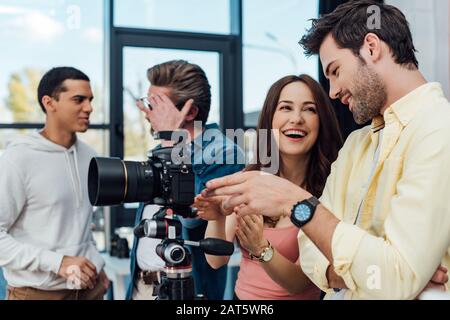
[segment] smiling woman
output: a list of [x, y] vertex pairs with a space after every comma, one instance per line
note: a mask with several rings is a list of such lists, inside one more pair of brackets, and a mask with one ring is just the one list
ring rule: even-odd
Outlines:
[[[249, 184], [239, 183], [251, 177], [271, 177], [270, 183], [264, 183], [264, 179], [250, 188], [258, 194], [258, 199], [271, 198], [271, 191], [280, 192], [278, 181], [289, 182], [281, 192], [286, 195], [292, 195], [297, 186], [303, 186], [310, 195], [321, 196], [332, 163], [336, 158], [342, 143], [334, 110], [319, 83], [309, 76], [304, 74], [299, 76], [285, 76], [274, 83], [268, 91], [259, 120], [257, 132], [269, 130], [274, 137], [258, 135], [257, 158], [256, 164], [250, 165], [245, 169], [246, 172], [210, 181], [206, 184], [207, 188], [201, 195], [197, 196], [194, 204], [201, 218], [209, 221], [205, 237], [217, 238], [232, 241], [236, 238], [243, 253], [235, 291], [235, 299], [254, 300], [270, 299], [277, 300], [319, 299], [319, 291], [304, 275], [299, 264], [299, 253], [297, 240], [298, 230], [287, 216], [272, 218], [265, 216], [275, 204], [259, 201], [247, 201], [248, 197], [240, 196]], [[216, 257], [207, 255], [207, 261], [215, 269], [229, 262], [228, 257]], [[261, 149], [271, 150], [270, 163], [264, 163], [260, 156]], [[274, 175], [262, 174], [256, 171], [267, 171], [268, 166], [276, 171]], [[278, 167], [272, 164], [276, 161], [280, 163]], [[241, 217], [244, 212], [249, 217]], [[278, 147], [273, 151], [275, 142]]]

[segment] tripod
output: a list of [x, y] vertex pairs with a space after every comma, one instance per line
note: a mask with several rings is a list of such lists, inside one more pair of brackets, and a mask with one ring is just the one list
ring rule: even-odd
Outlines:
[[[157, 295], [159, 300], [195, 300], [195, 287], [194, 280], [192, 273], [191, 257], [189, 251], [184, 246], [166, 239], [162, 241], [162, 243], [158, 245], [157, 250], [160, 250], [163, 255], [163, 259], [165, 262], [164, 272], [161, 278], [161, 283], [156, 286], [155, 294]], [[172, 262], [177, 259], [182, 262], [176, 263]]]
[[142, 220], [140, 224], [135, 228], [134, 232], [137, 237], [147, 237], [151, 238], [162, 239], [161, 243], [156, 248], [156, 253], [162, 258], [165, 263], [164, 271], [162, 275], [160, 284], [156, 285], [156, 289], [154, 294], [158, 295], [158, 300], [195, 300], [195, 285], [192, 273], [191, 255], [186, 245], [198, 247], [205, 253], [218, 256], [231, 255], [234, 250], [234, 245], [230, 242], [218, 239], [204, 239], [198, 242], [189, 241], [181, 239], [182, 226], [180, 221], [173, 216], [171, 217], [167, 216], [167, 210], [172, 209], [184, 216], [192, 217], [192, 211], [190, 207], [173, 209], [167, 207], [163, 207], [154, 215], [153, 219]]

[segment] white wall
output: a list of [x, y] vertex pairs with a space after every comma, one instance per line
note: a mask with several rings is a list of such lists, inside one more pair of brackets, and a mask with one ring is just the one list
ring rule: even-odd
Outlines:
[[420, 69], [426, 77], [428, 81], [436, 81], [441, 83], [448, 98], [450, 98], [450, 54], [449, 50], [450, 36], [450, 28], [449, 24], [450, 10], [450, 0], [386, 0], [385, 3], [398, 7], [405, 15], [410, 24], [415, 45], [418, 52], [417, 57], [419, 61]]

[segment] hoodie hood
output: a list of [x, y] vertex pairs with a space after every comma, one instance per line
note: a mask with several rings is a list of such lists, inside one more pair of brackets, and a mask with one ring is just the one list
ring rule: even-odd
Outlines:
[[78, 140], [69, 148], [59, 145], [47, 139], [40, 133], [42, 130], [38, 131], [35, 131], [27, 135], [16, 135], [10, 138], [6, 143], [6, 149], [20, 146], [28, 148], [36, 151], [54, 153], [59, 153], [64, 154], [65, 160], [76, 198], [77, 208], [81, 207], [82, 197], [82, 189], [79, 169], [77, 149], [79, 144]]
[[74, 147], [77, 143], [77, 142], [70, 148], [68, 149], [51, 141], [50, 141], [40, 134], [41, 131], [33, 131], [32, 133], [25, 135], [19, 135], [19, 134], [11, 136], [6, 142], [6, 148], [9, 148], [17, 146], [25, 146], [37, 151], [54, 152], [64, 152], [68, 151]]

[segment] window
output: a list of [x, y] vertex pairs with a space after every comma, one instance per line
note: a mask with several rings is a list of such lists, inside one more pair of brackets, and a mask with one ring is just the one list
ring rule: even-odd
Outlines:
[[243, 61], [244, 65], [243, 72], [243, 93], [245, 120], [245, 127], [255, 127], [268, 90], [273, 83], [284, 76], [292, 74], [297, 75], [304, 73], [311, 75], [314, 79], [318, 79], [318, 62], [316, 57], [306, 58], [298, 42], [307, 29], [311, 24], [308, 20], [318, 16], [318, 1], [308, 1], [286, 0], [282, 1], [270, 0], [263, 1], [257, 0], [243, 0]]
[[219, 53], [215, 52], [183, 50], [125, 47], [124, 52], [124, 103], [125, 159], [130, 160], [146, 160], [147, 151], [154, 148], [157, 144], [150, 134], [150, 127], [142, 112], [135, 106], [135, 98], [143, 97], [147, 95], [149, 84], [147, 77], [147, 69], [157, 64], [176, 59], [183, 59], [191, 63], [199, 65], [205, 72], [211, 86], [211, 107], [208, 119], [208, 123], [220, 123], [220, 111], [219, 104], [220, 100], [219, 59]]
[[114, 0], [114, 7], [115, 14], [114, 21], [115, 26], [122, 27], [191, 32], [223, 34], [230, 34], [230, 7], [229, 0], [163, 0], [133, 0], [132, 2], [128, 0]]
[[450, 1], [417, 1], [395, 0], [387, 0], [385, 3], [396, 7], [402, 11], [409, 23], [413, 39], [414, 44], [417, 50], [416, 56], [419, 62], [420, 70], [428, 81], [440, 83], [446, 96], [450, 98], [450, 25], [449, 21], [450, 13]]
[[0, 41], [4, 44], [8, 44], [8, 48], [3, 48], [0, 64], [0, 123], [43, 123], [45, 119], [36, 99], [36, 91], [39, 81], [44, 73], [51, 68], [57, 66], [72, 66], [78, 68], [87, 74], [90, 78], [95, 97], [93, 104], [95, 109], [91, 117], [92, 123], [105, 123], [106, 115], [103, 100], [103, 1], [79, 0], [75, 6], [71, 1], [62, 1], [42, 0], [36, 1], [26, 0], [19, 2], [12, 0], [4, 0], [0, 6]]

